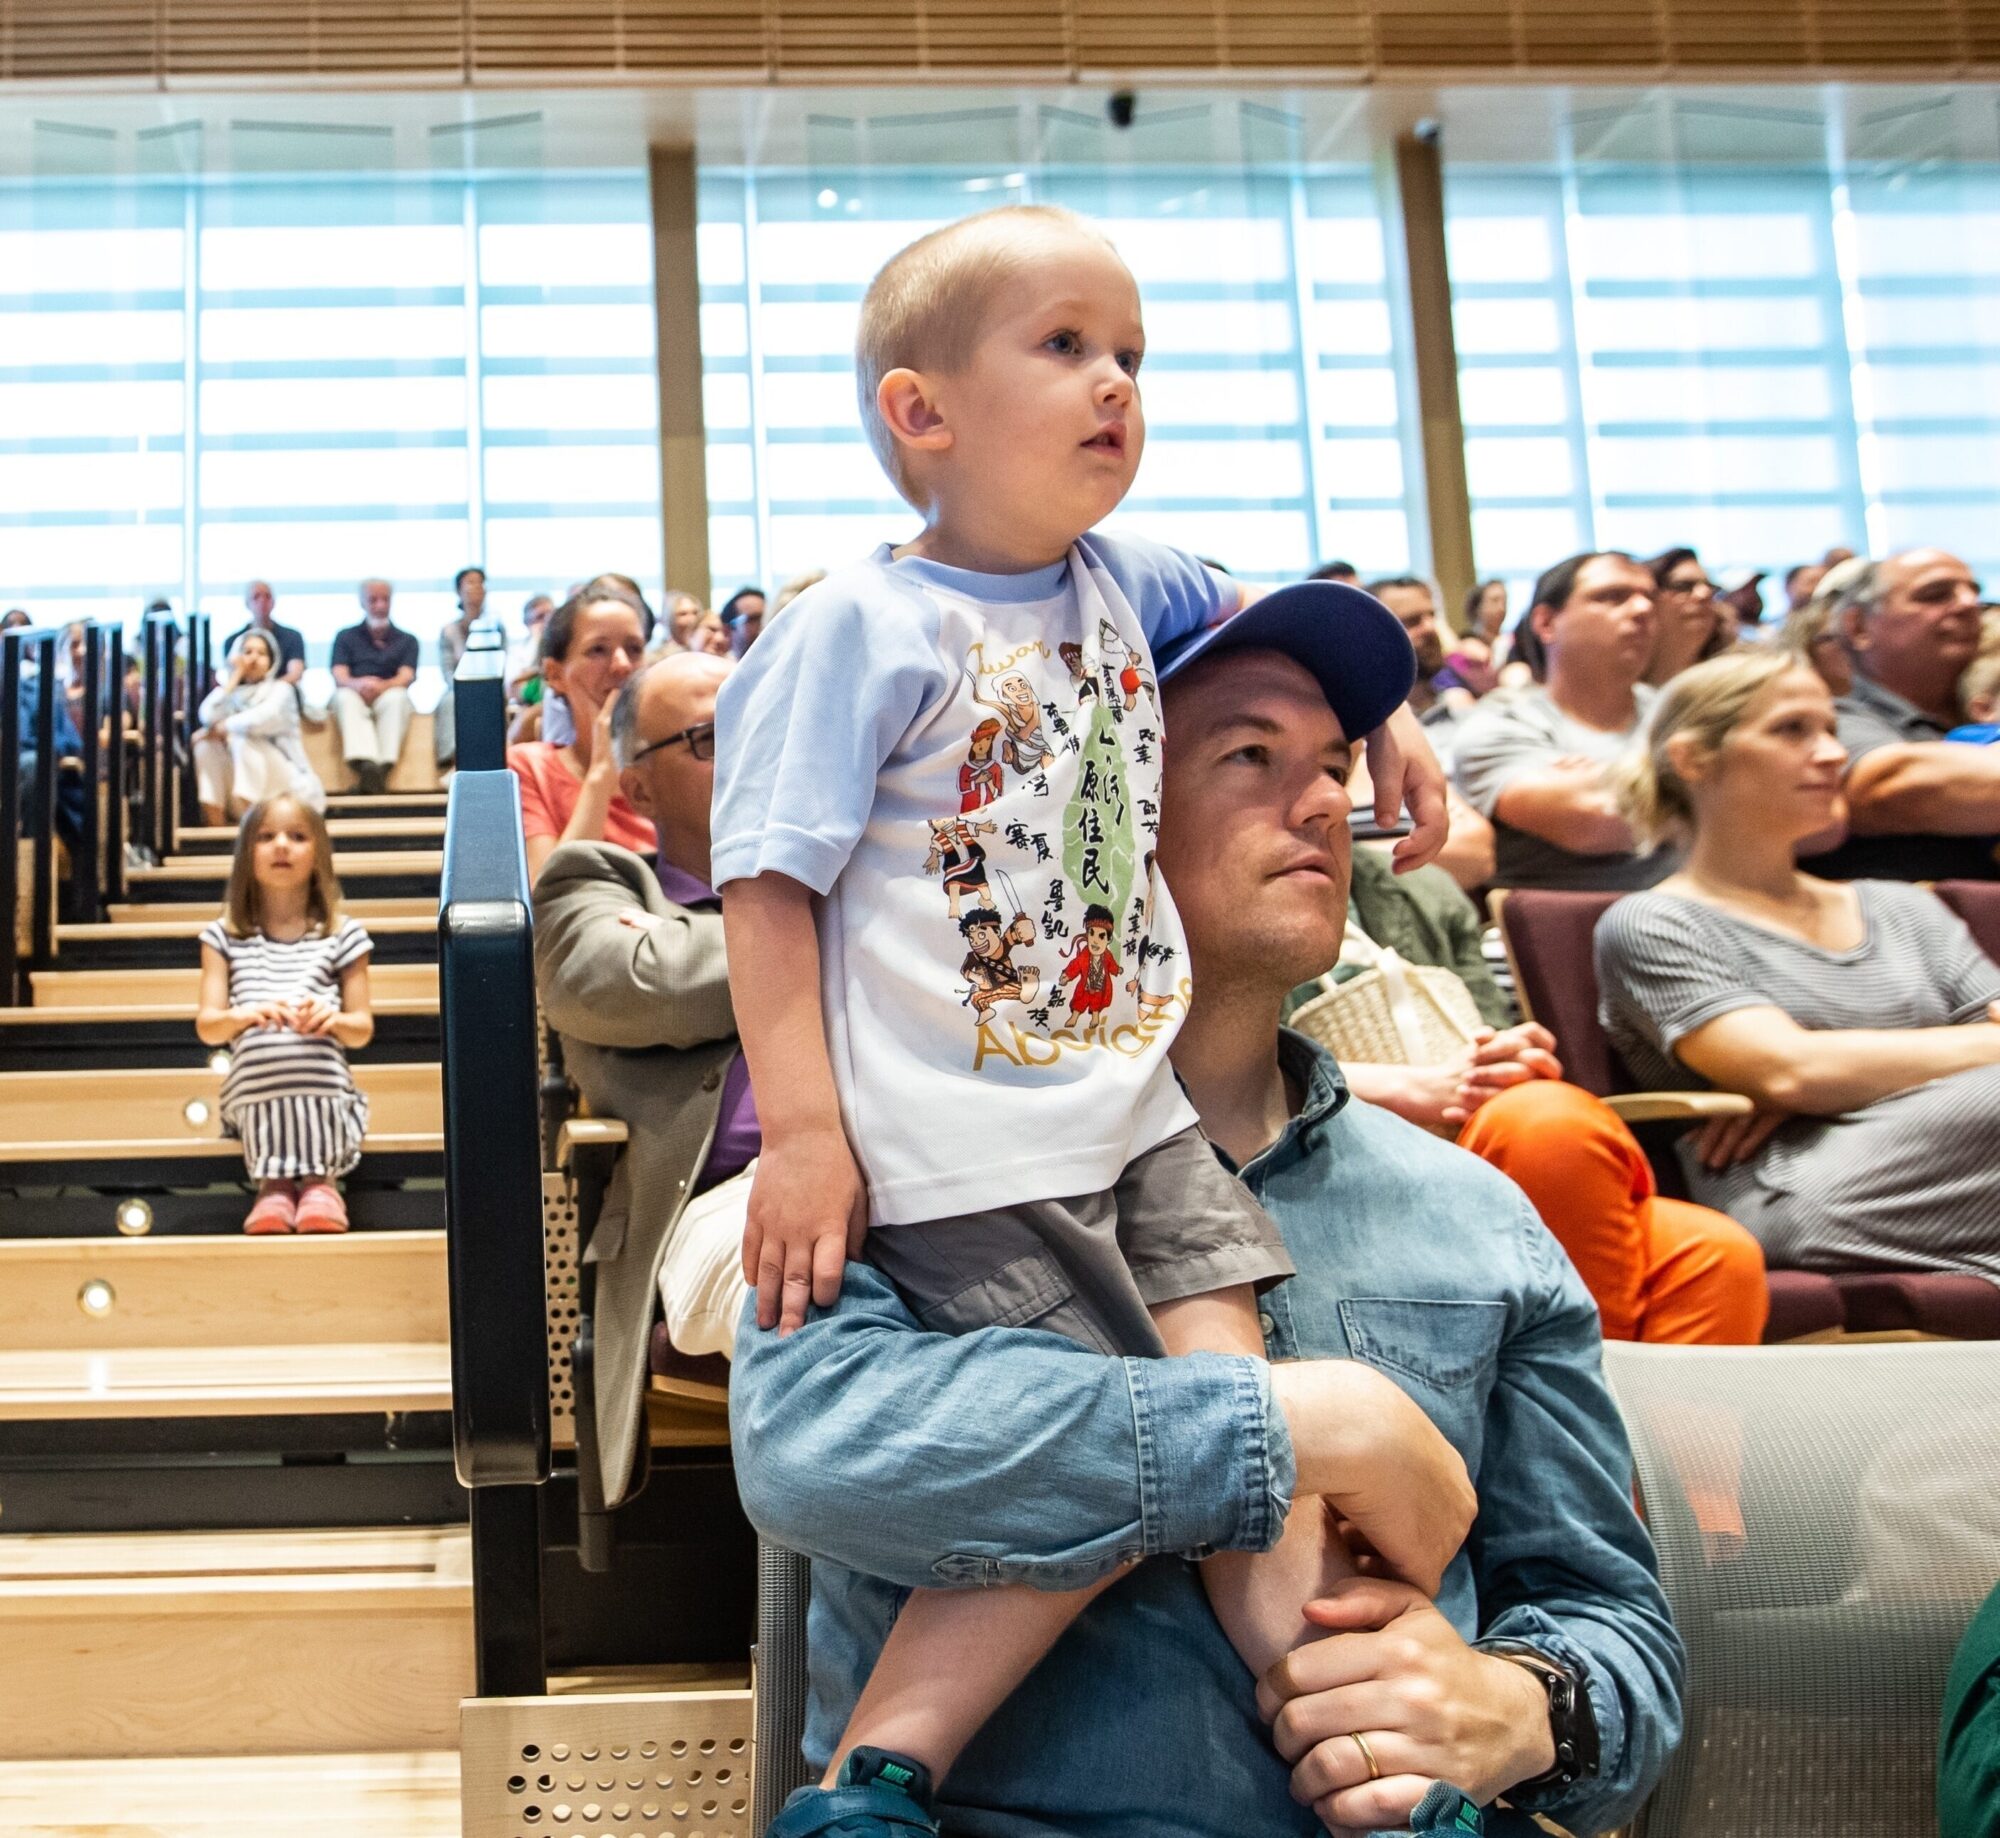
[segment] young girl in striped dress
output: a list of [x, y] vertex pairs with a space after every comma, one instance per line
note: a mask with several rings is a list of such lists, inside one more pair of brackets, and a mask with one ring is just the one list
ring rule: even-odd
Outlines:
[[291, 795], [278, 795], [255, 804], [242, 819], [223, 914], [202, 931], [202, 982], [196, 1032], [205, 1044], [232, 1048], [220, 1100], [225, 1133], [240, 1139], [258, 1193], [244, 1224], [247, 1234], [344, 1231], [349, 1221], [335, 1181], [357, 1164], [367, 1120], [367, 1102], [353, 1082], [343, 1049], [365, 1045], [373, 1035], [368, 970], [372, 942], [361, 924], [343, 915], [328, 833], [321, 815]]

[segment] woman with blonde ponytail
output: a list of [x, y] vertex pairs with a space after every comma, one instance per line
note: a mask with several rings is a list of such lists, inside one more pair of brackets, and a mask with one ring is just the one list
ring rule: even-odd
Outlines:
[[1793, 655], [1740, 651], [1693, 666], [1667, 686], [1614, 782], [1622, 813], [1642, 841], [1686, 843], [1685, 867], [1651, 890], [1622, 899], [1598, 926], [1596, 953], [1604, 1025], [1628, 1066], [1648, 1086], [1730, 1089], [1752, 1099], [1757, 1111], [1700, 1156], [1682, 1149], [1694, 1197], [1734, 1215], [1760, 1239], [1772, 1268], [1900, 1268], [2000, 1276], [2000, 967], [1983, 955], [1962, 922], [1929, 892], [1904, 882], [1829, 882], [1799, 871], [1796, 856], [1833, 846], [1844, 832], [1843, 766], [1832, 700], [1819, 676]]

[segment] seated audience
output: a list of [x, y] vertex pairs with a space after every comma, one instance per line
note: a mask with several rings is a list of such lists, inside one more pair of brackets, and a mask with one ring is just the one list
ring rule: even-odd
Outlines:
[[392, 587], [387, 581], [373, 577], [361, 583], [359, 596], [366, 618], [336, 634], [332, 651], [332, 673], [336, 686], [332, 707], [340, 733], [343, 756], [356, 774], [361, 792], [376, 796], [388, 790], [388, 779], [399, 761], [412, 712], [409, 690], [419, 663], [419, 640], [391, 623]]
[[507, 658], [508, 698], [511, 705], [525, 706], [538, 702], [541, 696], [540, 665], [541, 636], [547, 620], [555, 609], [555, 601], [546, 593], [536, 593], [525, 602], [522, 610], [520, 635], [509, 641]]
[[1441, 687], [1463, 687], [1476, 698], [1488, 694], [1498, 684], [1498, 671], [1507, 650], [1503, 635], [1508, 606], [1506, 583], [1497, 578], [1477, 583], [1467, 596], [1464, 612], [1464, 630], [1451, 640], [1441, 678]]
[[23, 608], [12, 608], [7, 611], [4, 616], [0, 616], [0, 632], [31, 627], [33, 622], [30, 614]]
[[[623, 799], [658, 827], [656, 860], [601, 842], [568, 842], [549, 857], [534, 887], [537, 979], [544, 1015], [564, 1038], [566, 1066], [595, 1115], [623, 1119], [630, 1130], [594, 1241], [597, 1400], [605, 1498], [615, 1506], [631, 1487], [660, 1261], [688, 1203], [750, 1165], [761, 1140], [730, 1003], [719, 900], [708, 884], [714, 699], [731, 666], [726, 660], [678, 652], [632, 673], [612, 705], [609, 734]], [[740, 1264], [741, 1212], [725, 1236], [730, 1265]]]
[[1451, 766], [1454, 782], [1470, 804], [1495, 825], [1498, 885], [1604, 890], [1646, 887], [1672, 870], [1672, 855], [1642, 853], [1612, 797], [1609, 768], [1631, 744], [1656, 692], [1642, 682], [1654, 651], [1656, 590], [1650, 572], [1621, 552], [1594, 552], [1568, 558], [1541, 576], [1523, 629], [1547, 669], [1542, 685], [1484, 701], [1459, 732]]
[[1783, 582], [1787, 598], [1787, 616], [1804, 608], [1819, 592], [1830, 570], [1854, 558], [1854, 551], [1843, 547], [1828, 548], [1818, 562], [1798, 564], [1786, 571]]
[[1656, 628], [1652, 655], [1643, 681], [1659, 688], [1693, 663], [1714, 655], [1735, 639], [1734, 625], [1725, 620], [1713, 586], [1693, 549], [1680, 547], [1666, 550], [1645, 563], [1656, 584]]
[[[1722, 1212], [1658, 1196], [1650, 1163], [1630, 1129], [1598, 1098], [1563, 1080], [1553, 1037], [1539, 1025], [1517, 1025], [1482, 956], [1477, 913], [1468, 899], [1432, 867], [1397, 876], [1377, 849], [1362, 847], [1353, 852], [1349, 924], [1412, 964], [1439, 967], [1459, 976], [1485, 1023], [1458, 1051], [1423, 1064], [1375, 1064], [1342, 1057], [1341, 1068], [1353, 1093], [1481, 1156], [1520, 1186], [1576, 1266], [1598, 1306], [1606, 1339], [1753, 1345], [1761, 1340], [1769, 1308], [1764, 1260], [1753, 1236]], [[1734, 1121], [1718, 1120], [1701, 1130], [1694, 1150], [1708, 1163], [1734, 1154], [1752, 1132]], [[1319, 991], [1317, 983], [1293, 992], [1293, 1007]]]
[[195, 736], [193, 754], [200, 802], [206, 823], [219, 826], [269, 798], [288, 796], [316, 811], [324, 812], [326, 792], [302, 748], [298, 696], [279, 672], [280, 653], [272, 637], [254, 625], [239, 635], [228, 656], [223, 673], [199, 709], [200, 732]]
[[682, 591], [669, 591], [667, 607], [666, 631], [658, 648], [665, 653], [690, 648], [690, 637], [706, 611], [703, 602], [693, 594]]
[[1844, 879], [1867, 875], [1893, 879], [2000, 878], [2000, 753], [1943, 743], [1960, 721], [1959, 680], [1980, 647], [1982, 609], [1977, 585], [1963, 561], [1941, 550], [1907, 550], [1862, 568], [1835, 613], [1852, 661], [1853, 685], [1838, 703], [1840, 740], [1848, 756], [1845, 790], [1851, 834], [1842, 846], [1810, 863], [1816, 872]]
[[85, 722], [85, 696], [88, 671], [88, 627], [86, 621], [78, 620], [63, 626], [57, 649], [57, 664], [63, 695], [71, 722], [80, 734]]
[[1980, 653], [1961, 678], [1960, 696], [1963, 721], [1946, 736], [1949, 741], [1990, 746], [2000, 739], [2000, 647]]
[[[73, 854], [81, 847], [86, 788], [79, 769], [84, 744], [71, 717], [67, 698], [59, 692], [53, 698], [53, 745], [58, 768], [55, 795], [55, 832]], [[26, 835], [33, 811], [40, 766], [36, 738], [39, 675], [24, 668], [17, 687], [19, 806], [22, 835]]]
[[1870, 565], [1865, 558], [1850, 558], [1825, 569], [1815, 592], [1786, 616], [1777, 641], [1783, 649], [1815, 670], [1836, 700], [1849, 694], [1854, 683], [1851, 657], [1835, 614], [1841, 598]]
[[746, 586], [733, 593], [720, 609], [720, 619], [731, 636], [733, 650], [738, 656], [745, 652], [760, 634], [766, 611], [766, 597], [762, 588]]
[[729, 627], [722, 615], [714, 611], [706, 611], [695, 624], [687, 647], [696, 652], [712, 656], [731, 657], [736, 654], [736, 647]]
[[1773, 1267], [1830, 1270], [1856, 1267], [1968, 1272], [2000, 1281], [2000, 969], [1983, 955], [1962, 922], [1929, 892], [1890, 881], [1826, 882], [1794, 867], [1797, 845], [1839, 823], [1844, 756], [1832, 701], [1818, 677], [1784, 654], [1745, 653], [1700, 664], [1669, 687], [1620, 783], [1623, 807], [1641, 836], [1686, 836], [1686, 867], [1652, 891], [1618, 902], [1599, 925], [1596, 948], [1603, 1023], [1627, 1065], [1645, 1086], [1735, 1090], [1758, 1105], [1754, 1153], [1716, 1169], [1681, 1151], [1692, 1193], [1750, 1227]]
[[266, 633], [275, 641], [279, 662], [278, 676], [287, 683], [298, 684], [306, 669], [306, 646], [303, 634], [274, 620], [275, 594], [269, 583], [255, 579], [245, 588], [244, 601], [250, 615], [249, 623], [228, 637], [223, 648], [225, 656], [233, 655], [239, 641], [246, 633], [254, 630]]
[[1313, 580], [1321, 580], [1348, 585], [1359, 585], [1359, 572], [1354, 565], [1344, 560], [1332, 560], [1319, 564], [1306, 578]]
[[1409, 701], [1442, 763], [1449, 765], [1453, 738], [1475, 705], [1474, 692], [1461, 685], [1442, 685], [1439, 680], [1446, 669], [1447, 659], [1443, 629], [1432, 585], [1418, 577], [1407, 575], [1375, 580], [1365, 589], [1389, 608], [1402, 624], [1416, 654], [1417, 670]]
[[[1274, 651], [1214, 650], [1165, 686], [1170, 730], [1160, 859], [1186, 924], [1196, 995], [1173, 1057], [1208, 1134], [1279, 1223], [1299, 1272], [1260, 1299], [1272, 1364], [1220, 1356], [1110, 1361], [1020, 1323], [959, 1337], [927, 1333], [872, 1267], [849, 1264], [840, 1301], [783, 1340], [743, 1317], [730, 1389], [744, 1503], [766, 1535], [815, 1557], [809, 1759], [823, 1763], [908, 1587], [1010, 1581], [1063, 1590], [1117, 1576], [965, 1752], [942, 1787], [948, 1830], [1023, 1838], [1226, 1832], [1237, 1838], [1399, 1828], [1432, 1777], [1516, 1807], [1488, 1829], [1528, 1834], [1533, 1811], [1583, 1833], [1621, 1824], [1640, 1806], [1678, 1737], [1681, 1655], [1632, 1504], [1624, 1432], [1599, 1372], [1596, 1309], [1519, 1192], [1476, 1161], [1348, 1093], [1332, 1060], [1277, 1024], [1287, 991], [1331, 963], [1341, 938], [1348, 848], [1343, 768], [1350, 750], [1302, 644], [1299, 661]], [[1326, 1635], [1295, 1650], [1253, 1691], [1183, 1553], [1266, 1547], [1295, 1491], [1326, 1491], [1324, 1475], [1294, 1469], [1331, 1407], [1364, 1441], [1352, 1472], [1392, 1473], [1389, 1419], [1346, 1391], [1386, 1370], [1463, 1453], [1480, 1493], [1479, 1530], [1452, 1561], [1435, 1602], [1382, 1576], [1353, 1579], [1307, 1612]], [[1550, 1701], [1522, 1661], [1556, 1665], [1579, 1682], [1597, 1765], [1554, 1776]]]
[[483, 615], [486, 596], [485, 571], [476, 565], [461, 569], [453, 580], [459, 616], [445, 623], [440, 629], [438, 642], [443, 691], [434, 713], [435, 759], [441, 771], [453, 765], [456, 755], [455, 704], [454, 674], [465, 652], [471, 628]]
[[523, 833], [531, 877], [537, 880], [558, 844], [579, 841], [609, 842], [649, 857], [658, 845], [654, 825], [631, 807], [619, 789], [618, 768], [609, 739], [614, 696], [643, 660], [646, 632], [629, 596], [595, 583], [556, 610], [543, 630], [542, 675], [550, 698], [560, 697], [574, 721], [574, 734], [566, 742], [534, 741], [509, 748], [506, 764], [520, 779]]

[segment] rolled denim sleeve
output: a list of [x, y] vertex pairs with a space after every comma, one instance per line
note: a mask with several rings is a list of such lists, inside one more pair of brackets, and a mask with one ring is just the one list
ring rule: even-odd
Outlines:
[[[1643, 1805], [1681, 1736], [1685, 1654], [1660, 1583], [1651, 1542], [1632, 1507], [1632, 1460], [1623, 1425], [1602, 1374], [1597, 1313], [1575, 1270], [1527, 1210], [1542, 1301], [1507, 1346], [1490, 1408], [1472, 1553], [1481, 1608], [1480, 1645], [1511, 1641], [1532, 1647], [1581, 1676], [1600, 1737], [1600, 1772], [1573, 1787], [1507, 1797], [1576, 1831], [1602, 1831], [1626, 1824]], [[1548, 1501], [1561, 1501], [1562, 1514], [1551, 1520]]]
[[784, 1339], [757, 1329], [747, 1304], [728, 1388], [738, 1481], [747, 1515], [768, 1540], [906, 1588], [1021, 1583], [1052, 1590], [1080, 1587], [1145, 1556], [1270, 1548], [1288, 1511], [1295, 1473], [1290, 1439], [1263, 1361], [1218, 1355], [1114, 1360], [1037, 1330], [989, 1328], [956, 1338], [923, 1331], [886, 1281], [866, 1265], [849, 1265], [839, 1302]]

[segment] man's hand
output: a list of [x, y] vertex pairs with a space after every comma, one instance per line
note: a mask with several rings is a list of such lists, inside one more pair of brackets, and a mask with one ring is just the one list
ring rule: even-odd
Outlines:
[[1694, 1133], [1693, 1143], [1695, 1154], [1702, 1167], [1711, 1172], [1719, 1172], [1749, 1159], [1756, 1154], [1775, 1131], [1791, 1119], [1786, 1112], [1758, 1110], [1741, 1116], [1711, 1118]]
[[1462, 1458], [1416, 1403], [1385, 1375], [1358, 1360], [1324, 1360], [1273, 1365], [1273, 1391], [1291, 1429], [1298, 1463], [1298, 1492], [1323, 1496], [1388, 1570], [1431, 1596], [1471, 1527], [1478, 1503]]
[[[1434, 1780], [1447, 1780], [1483, 1806], [1515, 1784], [1545, 1772], [1555, 1761], [1546, 1690], [1524, 1667], [1470, 1648], [1425, 1595], [1403, 1584], [1362, 1576], [1334, 1586], [1327, 1597], [1305, 1604], [1305, 1618], [1331, 1632], [1288, 1653], [1258, 1685], [1258, 1709], [1271, 1722], [1274, 1745], [1292, 1767], [1292, 1796], [1311, 1806], [1331, 1831], [1400, 1829]], [[1372, 1780], [1367, 1758], [1353, 1736], [1359, 1731], [1381, 1772]]]
[[744, 1277], [757, 1291], [759, 1328], [777, 1327], [781, 1337], [803, 1325], [809, 1303], [829, 1308], [839, 1297], [845, 1260], [858, 1253], [867, 1218], [862, 1184], [844, 1133], [838, 1127], [803, 1131], [765, 1140], [748, 1203], [743, 1260]]
[[353, 686], [366, 705], [372, 707], [382, 692], [384, 679], [373, 677], [361, 677], [356, 680]]
[[1384, 829], [1394, 826], [1407, 806], [1414, 828], [1396, 843], [1392, 857], [1395, 870], [1403, 874], [1432, 860], [1444, 846], [1449, 832], [1445, 775], [1414, 713], [1405, 702], [1367, 741], [1366, 750], [1377, 821]]

